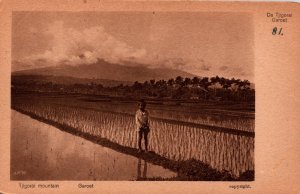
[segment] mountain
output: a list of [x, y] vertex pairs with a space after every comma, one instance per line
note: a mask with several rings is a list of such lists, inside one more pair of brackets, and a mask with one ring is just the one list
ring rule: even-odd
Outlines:
[[134, 83], [132, 82], [125, 81], [121, 81], [102, 79], [96, 79], [82, 78], [68, 77], [62, 76], [42, 75], [19, 75], [13, 74], [12, 79], [12, 84], [20, 85], [24, 83], [35, 83], [33, 82], [40, 83], [46, 83], [51, 82], [54, 84], [62, 84], [66, 85], [79, 84], [88, 84], [92, 83], [96, 84], [100, 84], [106, 87], [112, 87], [117, 86], [122, 84], [125, 85], [131, 85]]
[[187, 77], [194, 77], [195, 75], [179, 70], [164, 68], [149, 68], [142, 65], [136, 64], [129, 66], [122, 65], [118, 64], [110, 63], [103, 60], [98, 60], [98, 62], [93, 64], [71, 65], [59, 65], [50, 67], [46, 67], [37, 69], [33, 69], [18, 71], [13, 72], [13, 75], [45, 75], [49, 76], [72, 77], [79, 78], [98, 79], [124, 81], [132, 82], [136, 81], [143, 82], [147, 80], [155, 79], [155, 80], [175, 78], [178, 76]]

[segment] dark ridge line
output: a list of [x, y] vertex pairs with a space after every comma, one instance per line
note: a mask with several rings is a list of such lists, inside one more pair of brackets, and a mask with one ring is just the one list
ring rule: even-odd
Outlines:
[[34, 119], [53, 126], [57, 128], [62, 131], [81, 137], [87, 140], [102, 146], [109, 148], [118, 152], [140, 158], [152, 164], [161, 166], [172, 171], [177, 172], [177, 177], [169, 178], [163, 178], [159, 177], [153, 178], [142, 178], [139, 180], [150, 181], [168, 181], [172, 180], [173, 181], [254, 181], [254, 171], [247, 171], [242, 174], [239, 178], [234, 178], [226, 171], [220, 172], [212, 168], [208, 165], [198, 160], [192, 159], [184, 161], [174, 161], [164, 157], [152, 152], [145, 154], [139, 154], [136, 148], [127, 147], [113, 142], [105, 138], [98, 137], [78, 130], [75, 128], [68, 126], [62, 124], [42, 117], [35, 114], [31, 112], [23, 110], [19, 108], [12, 106], [11, 108], [14, 110], [29, 116]]
[[[248, 137], [254, 138], [255, 136], [255, 132], [251, 132], [237, 129], [222, 127], [218, 126], [214, 126], [202, 124], [194, 123], [183, 121], [179, 121], [170, 119], [166, 119], [155, 117], [150, 117], [151, 120], [153, 120], [166, 123], [168, 124], [187, 125], [185, 126], [200, 128], [206, 130], [224, 133], [235, 135], [243, 136]], [[92, 110], [97, 112], [110, 113], [124, 116], [134, 117], [134, 114], [117, 112], [111, 111], [103, 111], [99, 109], [94, 108], [84, 107], [69, 105], [65, 105], [57, 103], [50, 103], [53, 104], [65, 107], [76, 108], [87, 110]]]

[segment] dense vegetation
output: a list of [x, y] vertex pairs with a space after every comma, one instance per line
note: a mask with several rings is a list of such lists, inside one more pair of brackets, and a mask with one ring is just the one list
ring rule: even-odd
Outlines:
[[48, 81], [36, 79], [21, 79], [13, 76], [12, 79], [13, 91], [28, 91], [51, 92], [76, 93], [85, 94], [131, 97], [140, 98], [174, 99], [212, 100], [227, 101], [249, 102], [253, 103], [255, 99], [255, 90], [249, 86], [252, 86], [248, 80], [242, 80], [233, 78], [231, 79], [215, 76], [210, 78], [206, 77], [201, 78], [197, 77], [191, 78], [184, 78], [180, 76], [167, 80], [151, 80], [141, 83], [137, 81], [132, 84], [125, 85], [121, 84], [114, 86], [105, 86], [100, 83], [93, 82], [92, 80], [88, 83], [75, 83], [71, 84], [55, 83]]

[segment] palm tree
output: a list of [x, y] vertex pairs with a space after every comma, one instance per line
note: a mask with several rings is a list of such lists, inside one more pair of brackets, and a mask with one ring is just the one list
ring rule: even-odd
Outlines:
[[161, 97], [167, 96], [168, 92], [166, 91], [167, 89], [167, 82], [164, 80], [160, 80], [158, 81], [157, 81], [155, 85], [158, 90], [157, 91], [158, 96]]
[[200, 80], [199, 85], [200, 86], [203, 88], [204, 94], [205, 95], [204, 98], [207, 99], [208, 88], [211, 84], [211, 82], [209, 82], [209, 78], [208, 77], [204, 77]]
[[135, 81], [133, 85], [133, 88], [137, 90], [141, 89], [142, 88], [142, 84], [137, 81]]
[[149, 95], [149, 94], [151, 91], [151, 86], [149, 82], [150, 81], [145, 81], [143, 84], [143, 92], [148, 95]]
[[145, 81], [143, 84], [143, 86], [144, 88], [148, 88], [150, 85], [148, 81]]
[[191, 81], [192, 81], [192, 85], [195, 87], [199, 85], [200, 79], [198, 77], [194, 77]]
[[204, 88], [206, 91], [211, 84], [211, 82], [209, 82], [209, 78], [207, 77], [203, 77], [200, 82], [200, 86]]
[[211, 77], [210, 80], [211, 84], [213, 85], [217, 83], [217, 81], [216, 77]]
[[249, 91], [250, 87], [250, 82], [248, 80], [244, 80], [240, 82], [240, 91], [242, 92], [243, 96], [243, 100], [246, 100], [246, 94], [248, 89]]
[[250, 82], [248, 80], [244, 80], [243, 83], [243, 89], [250, 89]]
[[153, 80], [150, 80], [150, 84], [153, 88], [155, 85], [155, 79], [151, 79]]
[[213, 87], [214, 91], [214, 97], [216, 97], [217, 89], [216, 88], [216, 84], [219, 83], [219, 77], [218, 76], [212, 77], [210, 79], [211, 85], [215, 86]]
[[173, 86], [175, 82], [176, 81], [172, 78], [168, 80], [167, 83], [168, 86]]
[[229, 93], [228, 92], [228, 88], [230, 88], [232, 84], [231, 80], [229, 79], [227, 79], [223, 77], [221, 77], [219, 81], [220, 84], [224, 90], [222, 93], [222, 95], [224, 100], [225, 94]]
[[173, 78], [172, 78], [167, 81], [167, 85], [168, 87], [169, 85], [168, 90], [170, 90], [170, 95], [172, 98], [173, 94], [173, 93], [175, 81]]
[[183, 78], [181, 76], [177, 76], [175, 80], [175, 82], [178, 86], [182, 87], [180, 86], [183, 86]]
[[187, 77], [187, 78], [184, 79], [183, 85], [187, 87], [191, 85], [192, 84], [192, 80], [191, 79]]
[[167, 84], [168, 83], [164, 80], [160, 80], [156, 82], [155, 85], [157, 88], [161, 89], [166, 88]]

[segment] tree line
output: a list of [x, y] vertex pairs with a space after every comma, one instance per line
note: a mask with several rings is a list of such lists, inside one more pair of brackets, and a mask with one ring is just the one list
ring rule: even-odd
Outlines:
[[251, 85], [249, 81], [232, 78], [230, 79], [218, 76], [207, 78], [209, 77], [193, 77], [193, 78], [177, 76], [178, 77], [165, 80], [149, 80], [142, 82], [135, 81], [132, 85], [126, 85], [120, 84], [120, 85], [111, 87], [105, 86], [91, 82], [87, 84], [72, 84], [68, 85], [62, 84], [57, 84], [50, 82], [41, 82], [37, 81], [25, 82], [18, 82], [13, 84], [15, 89], [27, 90], [45, 92], [53, 92], [76, 93], [96, 95], [117, 96], [121, 97], [142, 98], [173, 99], [200, 100], [236, 101], [254, 102], [255, 98], [255, 90], [250, 87]]
[[146, 96], [159, 97], [168, 97], [176, 99], [193, 99], [214, 100], [249, 101], [254, 101], [255, 95], [255, 90], [250, 88], [251, 84], [248, 80], [242, 80], [233, 78], [229, 79], [222, 77], [217, 76], [209, 78], [207, 77], [200, 78], [198, 77], [189, 78], [189, 77], [184, 78], [178, 75], [174, 80], [174, 78], [167, 80], [151, 80], [141, 83], [137, 81], [132, 85], [133, 90], [140, 95], [146, 94]]

